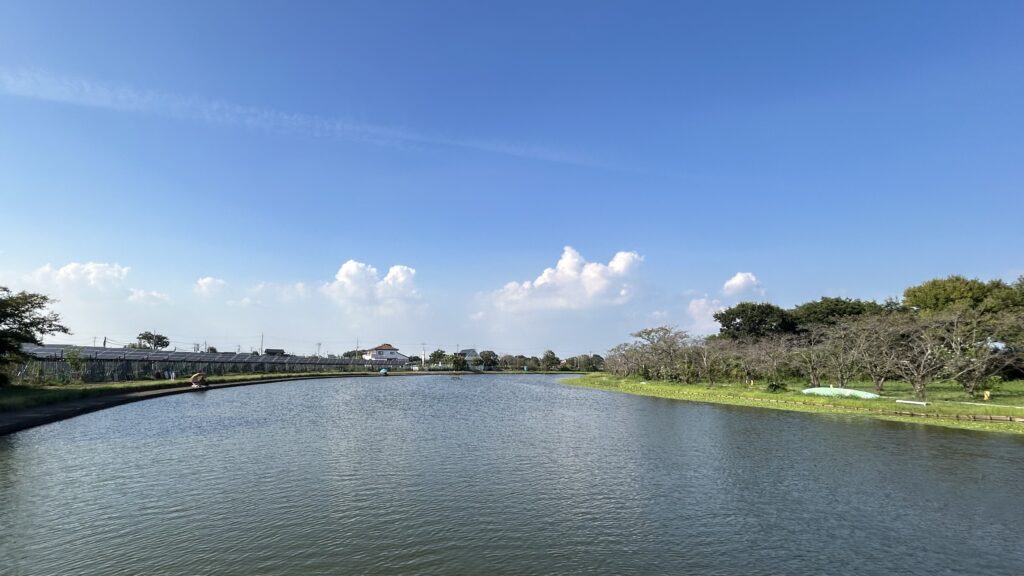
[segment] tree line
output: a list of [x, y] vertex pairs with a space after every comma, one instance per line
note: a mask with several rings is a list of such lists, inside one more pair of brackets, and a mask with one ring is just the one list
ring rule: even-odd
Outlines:
[[[603, 369], [604, 359], [599, 355], [585, 354], [562, 359], [552, 350], [546, 350], [541, 357], [509, 354], [500, 355], [492, 350], [481, 351], [478, 356], [469, 358], [457, 353], [448, 353], [441, 348], [429, 354], [426, 360], [432, 366], [441, 366], [450, 367], [455, 370], [477, 369], [485, 370], [530, 371], [553, 371], [562, 370], [585, 371], [597, 371]], [[420, 357], [410, 357], [411, 362], [420, 362]]]
[[688, 383], [703, 382], [710, 386], [725, 381], [763, 382], [769, 390], [784, 390], [788, 379], [802, 378], [812, 386], [830, 385], [845, 387], [856, 378], [870, 380], [878, 392], [884, 391], [886, 382], [896, 379], [909, 382], [918, 398], [925, 399], [928, 385], [935, 381], [956, 381], [970, 397], [1001, 379], [1021, 377], [1024, 364], [1024, 276], [1011, 284], [997, 279], [986, 282], [954, 275], [906, 288], [902, 299], [883, 302], [826, 297], [787, 309], [765, 302], [743, 302], [714, 314], [721, 328], [716, 336], [696, 337], [668, 325], [633, 332], [634, 341], [618, 345], [607, 354], [605, 369], [614, 374]]

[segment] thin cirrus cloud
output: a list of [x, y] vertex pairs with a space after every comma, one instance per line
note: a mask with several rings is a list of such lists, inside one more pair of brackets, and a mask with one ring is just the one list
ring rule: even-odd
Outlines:
[[258, 298], [269, 297], [276, 301], [283, 303], [289, 303], [306, 299], [309, 295], [309, 290], [307, 285], [303, 282], [298, 282], [286, 284], [282, 284], [267, 282], [262, 282], [249, 290], [249, 296], [253, 298]]
[[138, 113], [255, 129], [278, 133], [290, 133], [333, 138], [378, 145], [419, 145], [460, 148], [495, 154], [582, 166], [603, 166], [581, 155], [536, 145], [469, 138], [456, 138], [425, 134], [410, 130], [300, 113], [285, 112], [269, 108], [242, 105], [221, 101], [142, 89], [77, 77], [62, 76], [34, 70], [0, 70], [0, 94], [92, 108]]
[[290, 304], [305, 300], [311, 295], [307, 283], [301, 282], [282, 284], [270, 282], [261, 282], [244, 290], [244, 296], [230, 299], [226, 301], [227, 306], [242, 308], [253, 306], [264, 306], [276, 304]]
[[511, 282], [486, 297], [495, 308], [505, 311], [583, 309], [601, 306], [625, 304], [633, 297], [633, 289], [631, 283], [632, 276], [644, 258], [635, 252], [619, 251], [607, 264], [588, 262], [572, 247], [566, 246], [555, 267], [546, 269], [533, 281]]

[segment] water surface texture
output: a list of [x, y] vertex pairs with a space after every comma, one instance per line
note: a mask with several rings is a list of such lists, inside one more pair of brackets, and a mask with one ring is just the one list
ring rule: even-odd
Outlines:
[[0, 575], [97, 574], [110, 575], [455, 574], [1024, 574], [1024, 441], [1016, 437], [894, 423], [660, 400], [565, 386], [550, 376], [428, 376], [301, 381], [191, 393], [126, 405], [0, 438]]

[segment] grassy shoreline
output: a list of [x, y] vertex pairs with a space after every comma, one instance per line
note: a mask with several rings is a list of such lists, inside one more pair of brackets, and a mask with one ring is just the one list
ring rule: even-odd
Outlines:
[[[173, 380], [149, 380], [51, 386], [32, 386], [14, 385], [0, 388], [0, 413], [9, 412], [48, 405], [76, 399], [139, 391], [177, 388], [190, 385], [187, 378], [180, 378]], [[211, 384], [240, 383], [270, 379], [289, 378], [366, 376], [377, 374], [366, 372], [337, 372], [279, 373], [236, 374], [219, 376], [209, 376], [208, 380]]]
[[[897, 382], [878, 401], [802, 395], [798, 389], [785, 392], [771, 393], [736, 383], [727, 383], [710, 388], [702, 384], [689, 385], [665, 382], [648, 382], [633, 378], [623, 378], [601, 373], [596, 373], [562, 381], [569, 385], [661, 398], [823, 414], [840, 414], [894, 421], [910, 422], [962, 429], [1020, 434], [1024, 434], [1024, 422], [1003, 420], [1008, 418], [1024, 419], [1024, 383], [1008, 383], [1001, 397], [997, 396], [998, 401], [977, 405], [973, 404], [960, 392], [937, 385], [932, 396], [936, 398], [926, 406], [896, 404], [895, 399], [913, 399]], [[870, 386], [859, 385], [854, 388], [870, 390]], [[999, 420], [989, 421], [990, 416]]]

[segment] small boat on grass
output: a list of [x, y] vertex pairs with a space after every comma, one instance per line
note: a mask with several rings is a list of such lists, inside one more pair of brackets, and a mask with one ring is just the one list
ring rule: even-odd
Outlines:
[[803, 394], [824, 396], [837, 397], [846, 397], [862, 399], [876, 399], [881, 397], [877, 394], [853, 389], [845, 388], [817, 387], [802, 390]]

